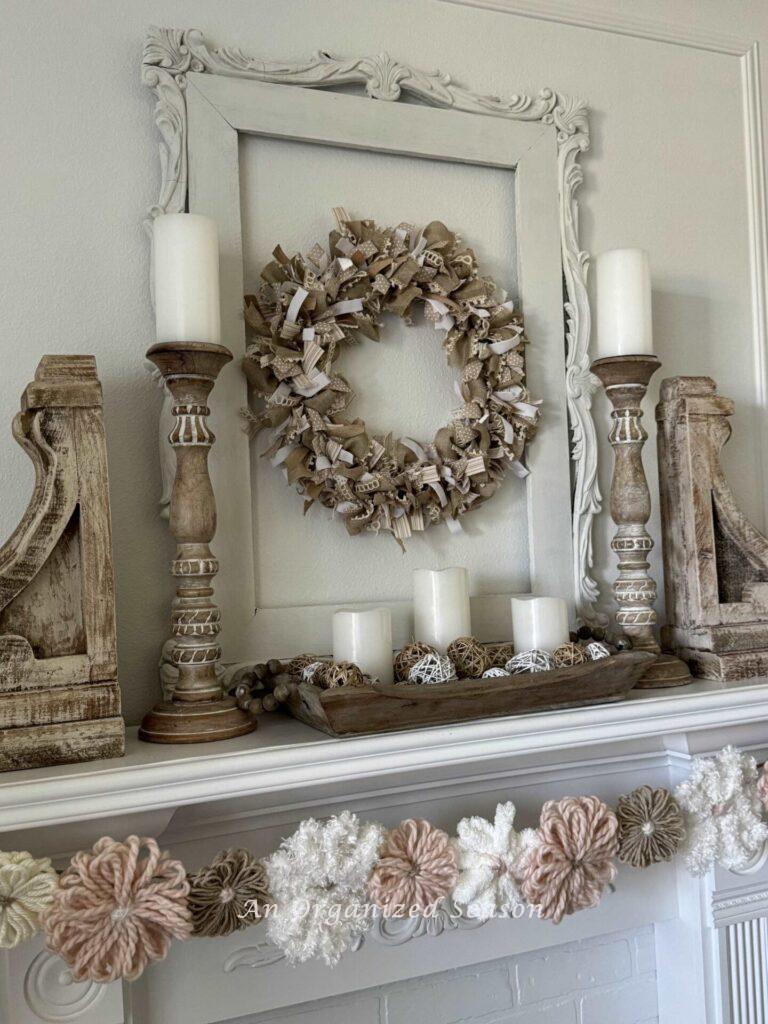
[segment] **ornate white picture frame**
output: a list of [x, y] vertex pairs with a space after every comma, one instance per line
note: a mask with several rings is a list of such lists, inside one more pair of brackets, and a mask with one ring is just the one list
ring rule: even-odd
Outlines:
[[[597, 382], [589, 370], [590, 313], [586, 285], [588, 255], [579, 248], [577, 192], [583, 177], [577, 158], [590, 145], [585, 104], [545, 88], [537, 96], [515, 95], [507, 100], [476, 93], [457, 85], [443, 72], [423, 72], [386, 56], [340, 59], [321, 52], [304, 63], [290, 64], [249, 57], [237, 48], [212, 48], [197, 30], [151, 28], [143, 51], [142, 78], [156, 95], [155, 121], [160, 133], [161, 188], [157, 204], [150, 208], [148, 226], [159, 213], [192, 210], [216, 217], [222, 237], [222, 296], [225, 344], [233, 331], [242, 334], [242, 277], [237, 160], [237, 131], [359, 147], [369, 145], [370, 133], [348, 138], [343, 134], [361, 118], [348, 118], [342, 130], [323, 104], [359, 104], [360, 98], [334, 92], [308, 92], [359, 83], [369, 98], [390, 102], [376, 105], [372, 118], [378, 123], [375, 150], [452, 160], [443, 140], [454, 132], [466, 147], [466, 130], [477, 131], [477, 148], [463, 153], [462, 160], [515, 169], [519, 193], [524, 183], [534, 202], [518, 206], [519, 228], [535, 249], [537, 234], [547, 235], [547, 217], [552, 213], [552, 235], [561, 265], [566, 300], [560, 314], [561, 286], [550, 280], [537, 299], [548, 320], [549, 335], [557, 322], [563, 356], [561, 426], [550, 426], [548, 438], [537, 438], [531, 452], [534, 479], [537, 459], [544, 468], [529, 499], [529, 519], [540, 524], [546, 510], [555, 521], [540, 531], [531, 552], [532, 573], [553, 592], [572, 593], [576, 617], [593, 622], [598, 590], [592, 575], [592, 522], [601, 505], [597, 479], [597, 441], [591, 413], [592, 396]], [[218, 422], [214, 421], [221, 444], [214, 449], [213, 475], [219, 499], [220, 527], [215, 546], [219, 554], [225, 536], [244, 536], [250, 529], [250, 494], [236, 495], [228, 484], [241, 477], [244, 463], [217, 472], [223, 449], [243, 445], [226, 423]], [[226, 634], [246, 638], [249, 631], [243, 615], [253, 616], [253, 607], [228, 608], [226, 595], [221, 600]], [[489, 158], [483, 150], [484, 117], [506, 120], [502, 150]], [[398, 142], [431, 117], [443, 119], [433, 134], [442, 141], [403, 146]], [[227, 657], [253, 657], [245, 639], [226, 649]], [[529, 379], [537, 374], [535, 361], [553, 353], [552, 338], [545, 354], [529, 350]], [[543, 209], [535, 196], [551, 184], [553, 210]], [[217, 387], [219, 401], [237, 401], [225, 378]], [[407, 93], [427, 105], [389, 106]], [[529, 263], [551, 264], [552, 251], [543, 249]], [[220, 594], [225, 583], [225, 554], [217, 587]], [[335, 123], [331, 139], [325, 133], [324, 120]], [[240, 550], [240, 566], [249, 555]]]

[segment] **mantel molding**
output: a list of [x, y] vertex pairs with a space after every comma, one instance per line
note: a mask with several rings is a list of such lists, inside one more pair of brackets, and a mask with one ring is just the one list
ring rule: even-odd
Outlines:
[[510, 772], [566, 751], [569, 761], [588, 760], [590, 750], [627, 749], [645, 740], [657, 742], [674, 758], [684, 756], [692, 734], [718, 729], [717, 745], [739, 741], [739, 730], [765, 720], [768, 679], [747, 686], [725, 689], [701, 682], [660, 696], [644, 690], [637, 698], [612, 704], [347, 739], [331, 739], [288, 717], [268, 716], [257, 734], [232, 740], [223, 745], [192, 745], [183, 749], [142, 744], [130, 730], [125, 759], [17, 772], [0, 781], [0, 833], [131, 814], [150, 808], [156, 810], [278, 792], [305, 802], [343, 780], [347, 795], [371, 782], [405, 778], [415, 785], [421, 773], [459, 769], [467, 776], [502, 765]]
[[583, 101], [545, 87], [535, 95], [515, 94], [507, 99], [472, 91], [454, 83], [450, 75], [438, 70], [426, 71], [398, 61], [386, 54], [342, 59], [320, 50], [303, 63], [271, 61], [249, 55], [234, 47], [212, 48], [199, 30], [151, 27], [143, 49], [142, 80], [156, 94], [155, 120], [160, 136], [161, 187], [157, 203], [150, 208], [146, 227], [162, 212], [181, 212], [186, 208], [188, 184], [186, 90], [188, 73], [201, 73], [244, 78], [267, 83], [308, 88], [326, 88], [354, 84], [363, 86], [368, 97], [393, 103], [407, 94], [436, 107], [522, 121], [539, 122], [554, 129], [558, 148], [559, 211], [561, 250], [566, 296], [564, 307], [566, 330], [566, 387], [574, 478], [572, 532], [574, 594], [577, 617], [589, 623], [597, 620], [598, 585], [592, 575], [593, 560], [592, 537], [593, 518], [602, 509], [597, 474], [597, 438], [591, 411], [592, 397], [598, 383], [589, 367], [590, 310], [586, 284], [589, 255], [579, 247], [577, 192], [584, 179], [578, 159], [589, 146], [587, 107]]

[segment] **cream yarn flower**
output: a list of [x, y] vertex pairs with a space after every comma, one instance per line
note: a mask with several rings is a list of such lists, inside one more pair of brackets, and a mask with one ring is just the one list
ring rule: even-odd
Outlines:
[[745, 867], [768, 838], [768, 827], [761, 819], [761, 803], [758, 793], [758, 771], [754, 758], [729, 745], [712, 758], [694, 757], [689, 778], [678, 787], [675, 793], [676, 799], [686, 814], [688, 829], [688, 841], [686, 845], [686, 865], [691, 873], [698, 876], [705, 875], [716, 862], [726, 869], [740, 870]]
[[372, 924], [366, 903], [367, 880], [376, 861], [384, 827], [375, 823], [362, 824], [354, 813], [345, 811], [323, 823], [311, 818], [301, 822], [298, 828], [265, 863], [269, 891], [276, 906], [267, 920], [268, 938], [294, 962], [303, 962], [318, 954], [332, 966]]
[[26, 852], [0, 853], [0, 949], [12, 949], [20, 943], [29, 939], [41, 928], [40, 916], [51, 903], [58, 883], [58, 876], [48, 858], [36, 859]]
[[457, 838], [454, 842], [460, 876], [453, 894], [454, 902], [463, 909], [467, 917], [484, 920], [499, 916], [507, 916], [523, 903], [517, 877], [525, 860], [538, 842], [534, 828], [516, 832], [513, 826], [516, 810], [512, 801], [497, 805], [493, 823], [479, 816], [462, 819], [457, 826]]

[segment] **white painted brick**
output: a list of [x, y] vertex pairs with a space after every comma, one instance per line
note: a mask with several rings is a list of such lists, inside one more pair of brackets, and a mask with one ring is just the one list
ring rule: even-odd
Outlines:
[[576, 1024], [578, 1011], [576, 1003], [572, 1000], [565, 1002], [560, 1002], [534, 1005], [515, 1011], [508, 1015], [493, 1019], [493, 1024]]
[[512, 992], [506, 967], [499, 967], [494, 969], [479, 972], [475, 969], [418, 979], [407, 986], [386, 994], [388, 1024], [413, 1024], [418, 1021], [430, 1024], [452, 1024], [459, 1021], [469, 1020], [512, 1006]]
[[582, 1024], [644, 1024], [658, 1016], [658, 1003], [656, 982], [655, 977], [647, 976], [629, 984], [606, 990], [587, 993], [581, 998]]
[[629, 939], [623, 938], [617, 941], [594, 945], [574, 944], [562, 949], [539, 954], [521, 957], [516, 964], [517, 981], [520, 1003], [528, 1004], [582, 990], [626, 980], [632, 976], [632, 960]]

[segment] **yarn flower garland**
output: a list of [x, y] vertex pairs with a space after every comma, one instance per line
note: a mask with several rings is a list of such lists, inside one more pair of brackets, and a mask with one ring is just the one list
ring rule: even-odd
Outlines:
[[39, 930], [41, 916], [50, 905], [58, 882], [58, 876], [48, 858], [36, 859], [26, 852], [0, 853], [0, 949], [10, 949], [29, 939]]
[[[269, 448], [264, 452], [306, 499], [305, 508], [317, 501], [338, 513], [351, 533], [390, 531], [401, 545], [412, 533], [442, 521], [456, 531], [460, 517], [496, 493], [508, 462], [519, 477], [528, 474], [520, 461], [540, 412], [524, 387], [523, 320], [490, 279], [480, 276], [474, 252], [440, 221], [419, 230], [408, 223], [386, 229], [369, 220], [351, 220], [341, 208], [334, 210], [339, 228], [330, 233], [328, 251], [316, 244], [307, 254], [288, 257], [278, 245], [263, 272], [259, 292], [246, 297], [245, 316], [251, 338], [242, 367], [253, 390], [266, 401], [259, 413], [247, 412], [253, 432], [269, 429]], [[462, 404], [430, 443], [374, 434], [361, 419], [349, 420], [342, 415], [355, 395], [333, 364], [344, 349], [362, 337], [379, 340], [379, 316], [388, 311], [410, 324], [418, 305], [437, 330], [442, 330], [449, 363], [460, 371], [459, 393]]]
[[283, 950], [291, 961], [302, 962], [318, 954], [332, 966], [370, 926], [371, 921], [365, 907], [367, 882], [376, 861], [383, 834], [382, 826], [375, 823], [362, 824], [354, 813], [345, 811], [323, 823], [311, 818], [302, 822], [297, 829], [265, 863], [269, 888], [276, 905], [267, 922], [268, 938]]
[[686, 865], [694, 876], [704, 875], [716, 862], [728, 869], [743, 870], [768, 838], [768, 828], [761, 818], [762, 807], [758, 791], [758, 774], [755, 759], [728, 745], [713, 758], [694, 757], [688, 779], [677, 787], [675, 796], [686, 814], [689, 838], [686, 849]]
[[119, 978], [133, 980], [139, 977], [148, 963], [166, 958], [172, 938], [183, 940], [189, 937], [192, 929], [187, 900], [189, 889], [183, 865], [160, 851], [155, 840], [130, 836], [123, 844], [106, 837], [99, 840], [90, 852], [77, 853], [61, 877], [52, 902], [43, 919], [49, 949], [60, 956], [70, 968], [75, 981], [89, 980], [107, 984]]
[[180, 862], [161, 852], [153, 839], [99, 840], [91, 851], [77, 853], [60, 877], [46, 858], [37, 860], [26, 853], [0, 853], [0, 949], [11, 949], [43, 927], [49, 949], [63, 958], [76, 981], [107, 982], [136, 979], [148, 964], [164, 959], [173, 939], [223, 936], [265, 918], [268, 938], [293, 962], [319, 956], [332, 966], [346, 950], [356, 949], [375, 918], [442, 914], [446, 900], [467, 918], [513, 917], [526, 904], [542, 918], [558, 923], [565, 916], [597, 905], [616, 874], [613, 857], [640, 870], [685, 851], [688, 870], [698, 875], [714, 864], [743, 869], [768, 840], [760, 794], [768, 789], [765, 767], [759, 783], [755, 759], [730, 747], [711, 758], [694, 758], [689, 779], [673, 794], [644, 785], [617, 800], [616, 814], [595, 795], [546, 802], [537, 829], [514, 830], [515, 808], [511, 801], [498, 805], [492, 822], [476, 816], [460, 820], [454, 838], [425, 820], [409, 819], [389, 832], [346, 811], [324, 822], [307, 819], [264, 863], [245, 850], [223, 850], [211, 864], [188, 876]]
[[415, 911], [424, 914], [452, 892], [458, 879], [458, 872], [455, 853], [449, 837], [445, 832], [420, 819], [408, 819], [387, 834], [380, 850], [378, 860], [370, 878], [369, 891], [372, 902], [383, 911], [384, 917], [404, 917]]
[[536, 844], [526, 862], [523, 873], [522, 892], [527, 901], [536, 908], [540, 916], [559, 923], [563, 917], [580, 910], [597, 906], [605, 886], [613, 882], [617, 871], [612, 860], [618, 849], [618, 821], [610, 808], [595, 796], [547, 801], [542, 809]]
[[244, 849], [221, 851], [209, 865], [188, 877], [190, 888], [188, 902], [192, 920], [194, 935], [209, 937], [225, 936], [259, 920], [265, 908], [270, 902], [267, 886], [266, 872], [262, 863]]
[[497, 805], [494, 821], [490, 822], [482, 817], [463, 818], [457, 825], [458, 837], [454, 843], [460, 875], [453, 893], [454, 902], [463, 909], [467, 917], [483, 920], [498, 916], [507, 916], [523, 903], [518, 880], [525, 861], [539, 841], [534, 829], [525, 829], [521, 832], [514, 831], [515, 805], [511, 802]]

